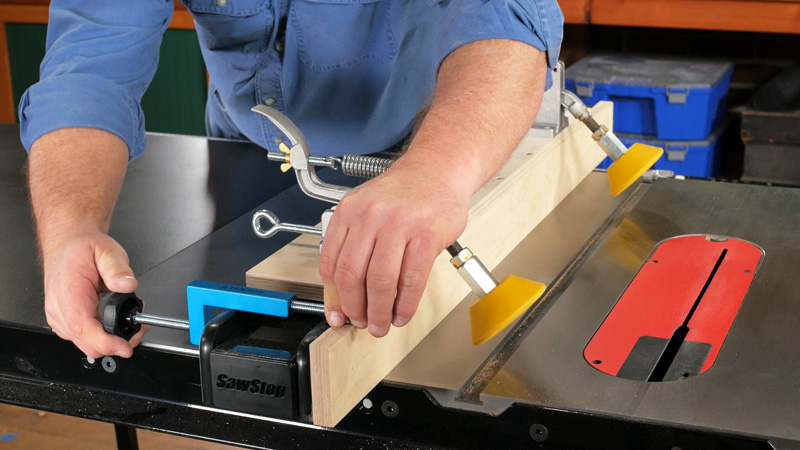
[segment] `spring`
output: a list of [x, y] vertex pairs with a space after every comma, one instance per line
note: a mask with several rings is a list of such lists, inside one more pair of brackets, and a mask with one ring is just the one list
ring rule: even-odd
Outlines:
[[342, 171], [345, 175], [366, 178], [373, 178], [385, 172], [395, 160], [376, 157], [357, 155], [343, 155], [341, 162]]

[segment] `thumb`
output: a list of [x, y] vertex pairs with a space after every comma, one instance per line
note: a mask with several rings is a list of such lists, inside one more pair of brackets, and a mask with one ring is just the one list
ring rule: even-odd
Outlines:
[[115, 242], [111, 245], [98, 245], [95, 250], [95, 259], [98, 272], [108, 290], [115, 292], [129, 293], [134, 291], [138, 284], [129, 265], [129, 259], [124, 249]]

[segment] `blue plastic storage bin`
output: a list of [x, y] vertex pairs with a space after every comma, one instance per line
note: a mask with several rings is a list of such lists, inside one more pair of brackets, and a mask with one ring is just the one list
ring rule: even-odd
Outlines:
[[[707, 139], [694, 141], [669, 141], [659, 140], [649, 136], [620, 133], [614, 133], [628, 148], [635, 143], [640, 143], [665, 149], [664, 155], [655, 163], [654, 168], [656, 169], [673, 171], [676, 175], [681, 175], [701, 177], [714, 177], [719, 173], [721, 158], [720, 146], [726, 123], [722, 122]], [[611, 159], [606, 157], [597, 168], [607, 169], [612, 163]]]
[[652, 135], [661, 140], [702, 140], [708, 137], [725, 112], [725, 102], [733, 67], [731, 63], [678, 59], [662, 59], [647, 57], [608, 55], [593, 55], [582, 59], [566, 70], [566, 88], [574, 92], [589, 106], [605, 100], [614, 101], [614, 128], [616, 132], [647, 135]]

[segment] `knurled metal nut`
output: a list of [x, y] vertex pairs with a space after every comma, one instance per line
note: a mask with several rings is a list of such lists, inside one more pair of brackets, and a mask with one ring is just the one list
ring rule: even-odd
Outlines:
[[453, 266], [457, 269], [460, 267], [474, 256], [468, 248], [463, 248], [456, 256], [452, 257], [450, 261]]

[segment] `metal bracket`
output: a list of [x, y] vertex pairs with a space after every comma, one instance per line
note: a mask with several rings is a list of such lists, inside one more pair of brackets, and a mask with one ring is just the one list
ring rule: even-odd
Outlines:
[[645, 183], [652, 183], [659, 179], [665, 179], [674, 178], [675, 174], [673, 171], [660, 169], [652, 169], [644, 173], [641, 180]]
[[552, 86], [547, 90], [544, 93], [539, 111], [532, 129], [533, 135], [537, 137], [553, 137], [559, 133], [568, 123], [566, 115], [561, 103], [561, 93], [565, 88], [565, 68], [563, 62], [559, 62], [552, 70]]

